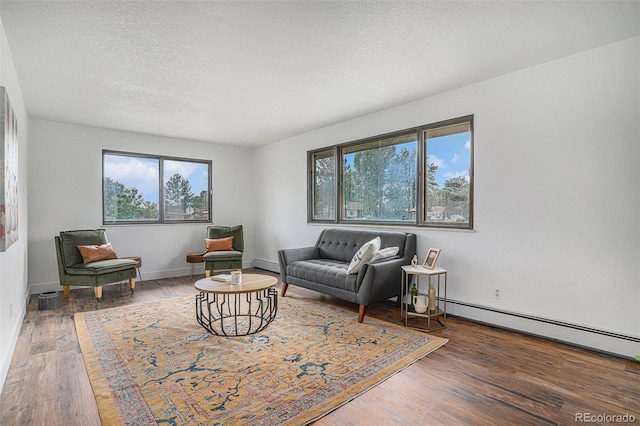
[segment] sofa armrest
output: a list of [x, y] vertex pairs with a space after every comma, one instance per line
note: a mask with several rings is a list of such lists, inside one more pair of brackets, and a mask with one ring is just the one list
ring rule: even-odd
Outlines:
[[357, 303], [365, 305], [369, 305], [370, 302], [383, 301], [400, 294], [402, 277], [401, 266], [409, 264], [405, 258], [394, 257], [396, 258], [387, 259], [365, 264], [358, 273], [357, 281], [360, 283], [357, 296]]
[[319, 258], [319, 251], [317, 246], [306, 247], [289, 249], [282, 249], [278, 251], [278, 258], [282, 283], [286, 283], [286, 268], [288, 264], [298, 261], [313, 259]]

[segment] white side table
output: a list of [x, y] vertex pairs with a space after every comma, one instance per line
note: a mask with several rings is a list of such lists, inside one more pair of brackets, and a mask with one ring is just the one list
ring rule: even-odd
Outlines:
[[[441, 329], [446, 327], [447, 279], [447, 270], [438, 266], [431, 270], [420, 266], [408, 266], [401, 266], [402, 272], [401, 305], [401, 317], [403, 324], [407, 327], [429, 332]], [[408, 307], [412, 304], [410, 284], [412, 275], [416, 277], [416, 284], [418, 288], [418, 294], [427, 295], [429, 287], [435, 284], [434, 288], [436, 293], [435, 304], [435, 310], [422, 313], [410, 312]], [[426, 328], [419, 325], [419, 318], [426, 318]], [[420, 277], [427, 277], [421, 288]], [[409, 324], [412, 319], [414, 324]]]

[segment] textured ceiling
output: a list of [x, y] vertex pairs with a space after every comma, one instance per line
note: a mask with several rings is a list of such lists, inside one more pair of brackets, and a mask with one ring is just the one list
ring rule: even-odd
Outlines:
[[252, 147], [483, 80], [640, 34], [640, 1], [571, 2], [565, 1], [526, 2], [374, 1], [205, 1], [201, 2], [153, 1], [0, 1], [0, 13], [30, 118], [35, 118], [202, 141]]

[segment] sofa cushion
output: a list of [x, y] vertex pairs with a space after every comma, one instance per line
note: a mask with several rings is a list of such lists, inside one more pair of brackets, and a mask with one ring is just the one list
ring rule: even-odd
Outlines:
[[369, 262], [377, 251], [379, 250], [381, 242], [380, 238], [376, 237], [362, 245], [362, 246], [356, 253], [353, 257], [348, 267], [347, 272], [349, 274], [357, 274], [357, 273], [365, 263]]
[[234, 237], [230, 235], [230, 237], [214, 239], [205, 239], [206, 247], [205, 253], [219, 251], [233, 251], [233, 241]]
[[[404, 252], [406, 237], [406, 233], [401, 232], [374, 230], [359, 230], [357, 231], [340, 228], [327, 228], [321, 232], [315, 245], [318, 250], [318, 257], [343, 261], [348, 264], [352, 259], [355, 254], [363, 244], [377, 237], [381, 238], [381, 247], [391, 247], [398, 246], [400, 249], [397, 255], [401, 257], [405, 256]], [[414, 252], [405, 255], [413, 256]]]
[[240, 252], [244, 251], [243, 225], [238, 225], [236, 226], [227, 227], [225, 226], [210, 226], [207, 228], [207, 232], [206, 239], [218, 239], [233, 236], [233, 250]]
[[82, 245], [76, 246], [82, 255], [83, 263], [85, 264], [93, 262], [102, 260], [117, 259], [118, 257], [110, 243], [99, 245]]
[[81, 254], [77, 247], [79, 245], [100, 245], [108, 243], [105, 230], [103, 229], [97, 229], [95, 230], [86, 230], [66, 231], [60, 232], [61, 248], [61, 254], [64, 267], [70, 267], [77, 264], [84, 264], [83, 259]]
[[379, 250], [375, 253], [370, 262], [374, 262], [375, 261], [389, 258], [395, 256], [399, 251], [399, 247], [388, 247]]
[[92, 275], [105, 274], [111, 272], [121, 271], [133, 268], [137, 265], [137, 261], [130, 259], [111, 259], [107, 260], [103, 260], [85, 264], [83, 263], [78, 264], [66, 270], [67, 274], [74, 275]]
[[242, 252], [234, 251], [216, 251], [212, 252], [209, 252], [202, 255], [204, 261], [220, 261], [233, 260], [237, 260], [242, 258]]
[[329, 259], [309, 259], [311, 260], [298, 261], [287, 265], [287, 274], [292, 277], [296, 277], [296, 281], [299, 280], [318, 283], [325, 286], [346, 290], [352, 292], [357, 292], [357, 275], [351, 275], [347, 274], [348, 263]]

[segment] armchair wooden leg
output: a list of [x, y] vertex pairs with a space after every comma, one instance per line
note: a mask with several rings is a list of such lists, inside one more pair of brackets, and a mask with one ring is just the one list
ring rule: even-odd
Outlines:
[[286, 292], [288, 288], [288, 285], [290, 284], [284, 283], [283, 282], [282, 288], [281, 297], [284, 297]]
[[102, 286], [98, 286], [94, 287], [94, 293], [98, 301], [99, 299], [99, 302], [102, 298]]
[[358, 323], [362, 323], [368, 306], [360, 304], [359, 308]]
[[136, 282], [135, 278], [131, 278], [130, 280], [129, 278], [129, 286], [132, 293], [133, 293], [135, 288]]
[[70, 287], [68, 286], [63, 286], [63, 293], [65, 298], [68, 298], [70, 294]]
[[213, 271], [209, 270], [205, 270], [205, 277], [208, 278], [211, 276]]

